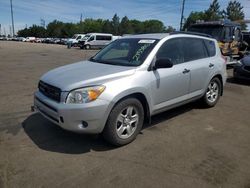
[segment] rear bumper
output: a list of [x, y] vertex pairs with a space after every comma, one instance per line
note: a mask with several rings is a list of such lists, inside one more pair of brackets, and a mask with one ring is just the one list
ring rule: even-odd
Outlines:
[[90, 103], [82, 104], [72, 104], [58, 103], [48, 98], [38, 91], [34, 95], [34, 108], [47, 119], [52, 122], [58, 125], [62, 128], [71, 131], [81, 133], [90, 133], [94, 134], [97, 133], [101, 133], [105, 125], [110, 109], [109, 111], [110, 102], [102, 100], [97, 100]]

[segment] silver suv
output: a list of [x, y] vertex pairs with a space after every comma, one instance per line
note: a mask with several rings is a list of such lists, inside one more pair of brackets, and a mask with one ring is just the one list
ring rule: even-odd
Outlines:
[[65, 129], [76, 132], [87, 133], [102, 133], [105, 139], [111, 143], [117, 145], [124, 145], [134, 140], [141, 129], [144, 123], [150, 123], [150, 117], [153, 115], [198, 99], [201, 99], [207, 107], [213, 107], [218, 101], [223, 92], [223, 87], [226, 80], [226, 65], [225, 61], [222, 57], [218, 46], [216, 40], [208, 37], [194, 34], [173, 33], [171, 34], [146, 34], [124, 37], [113, 42], [87, 61], [80, 62], [57, 68], [48, 72], [42, 76], [36, 93], [34, 97], [34, 106], [44, 117]]

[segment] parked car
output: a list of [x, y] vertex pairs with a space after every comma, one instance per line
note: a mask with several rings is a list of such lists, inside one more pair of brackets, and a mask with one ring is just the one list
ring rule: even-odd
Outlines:
[[25, 43], [26, 42], [35, 42], [36, 38], [34, 37], [26, 37]]
[[25, 42], [23, 41], [27, 40], [23, 37], [17, 37], [17, 41]]
[[245, 57], [239, 61], [238, 62], [234, 67], [234, 78], [237, 80], [250, 80], [250, 56], [247, 56]]
[[111, 43], [89, 60], [57, 68], [48, 72], [41, 77], [38, 86], [38, 90], [34, 95], [34, 106], [44, 117], [60, 126], [64, 129], [80, 133], [102, 133], [105, 139], [111, 143], [118, 146], [127, 144], [134, 140], [142, 128], [144, 123], [149, 123], [151, 116], [172, 108], [179, 106], [192, 101], [200, 99], [208, 107], [214, 107], [223, 93], [223, 87], [226, 81], [226, 63], [222, 56], [216, 40], [214, 39], [197, 35], [176, 33], [168, 34], [146, 34], [130, 36], [119, 39]]
[[85, 37], [85, 34], [75, 34], [72, 38], [68, 39], [67, 44], [69, 44], [70, 42], [71, 46], [75, 47], [73, 46], [78, 46], [79, 41]]
[[36, 38], [34, 42], [37, 43], [42, 43], [43, 39], [41, 38]]
[[102, 48], [109, 44], [111, 42], [119, 38], [121, 36], [113, 36], [112, 34], [100, 33], [88, 33], [83, 39], [79, 40], [79, 44], [81, 49], [87, 49]]

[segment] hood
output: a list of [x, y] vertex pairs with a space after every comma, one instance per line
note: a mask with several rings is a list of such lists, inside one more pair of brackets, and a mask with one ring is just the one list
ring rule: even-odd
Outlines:
[[244, 64], [246, 66], [250, 66], [250, 56], [248, 56], [244, 57], [241, 61], [243, 65]]
[[129, 67], [112, 65], [90, 62], [92, 61], [83, 61], [80, 62], [64, 66], [54, 69], [44, 74], [41, 78], [41, 80], [51, 85], [59, 88], [63, 91], [69, 91], [78, 88], [94, 85], [103, 84], [108, 81], [132, 75], [135, 71], [135, 67]]

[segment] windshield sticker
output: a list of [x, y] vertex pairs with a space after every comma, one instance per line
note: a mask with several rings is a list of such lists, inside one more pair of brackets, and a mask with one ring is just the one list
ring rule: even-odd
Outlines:
[[134, 55], [132, 59], [136, 61], [139, 61], [140, 58], [143, 53], [150, 45], [150, 43], [146, 43], [148, 44], [144, 44], [144, 45], [139, 48], [141, 49], [138, 49], [138, 50], [135, 55]]
[[155, 40], [141, 40], [137, 43], [144, 43], [151, 44], [155, 42]]

